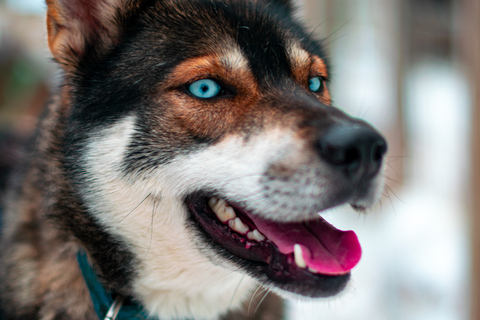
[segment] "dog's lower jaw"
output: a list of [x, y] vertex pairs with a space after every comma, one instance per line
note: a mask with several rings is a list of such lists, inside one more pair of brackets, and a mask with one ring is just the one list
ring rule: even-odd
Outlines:
[[143, 195], [136, 197], [136, 200], [130, 203], [126, 195], [113, 199], [96, 199], [107, 204], [106, 208], [96, 208], [103, 211], [103, 218], [107, 217], [111, 229], [115, 231], [115, 236], [120, 237], [130, 244], [130, 247], [139, 264], [135, 268], [135, 276], [131, 284], [134, 298], [144, 306], [148, 313], [161, 319], [217, 319], [228, 311], [240, 308], [244, 302], [251, 298], [258, 284], [248, 276], [236, 271], [235, 267], [213, 256], [202, 255], [202, 246], [195, 239], [195, 231], [186, 224], [186, 212], [182, 202], [178, 199], [168, 196], [165, 191], [161, 199]]
[[[150, 314], [161, 319], [181, 319], [188, 318], [216, 320], [229, 311], [235, 311], [244, 306], [245, 302], [252, 298], [258, 285], [255, 281], [248, 276], [216, 265], [200, 266], [203, 270], [205, 266], [209, 269], [205, 274], [197, 271], [198, 266], [192, 265], [177, 269], [179, 280], [183, 282], [183, 286], [179, 288], [178, 281], [174, 288], [168, 288], [168, 280], [159, 282], [147, 276], [136, 279], [134, 290]], [[150, 274], [147, 270], [144, 274]]]
[[[150, 315], [163, 319], [217, 319], [228, 311], [240, 308], [244, 302], [251, 298], [258, 284], [248, 276], [236, 271], [235, 267], [228, 265], [222, 260], [203, 255], [196, 243], [194, 233], [185, 225], [183, 205], [179, 202], [164, 196], [161, 201], [161, 211], [152, 216], [151, 210], [160, 206], [151, 199], [147, 199], [130, 215], [123, 213], [120, 217], [126, 217], [124, 221], [119, 220], [116, 231], [123, 230], [120, 234], [134, 246], [132, 250], [139, 261], [135, 271], [136, 276], [132, 281], [133, 295], [145, 308]], [[137, 229], [129, 228], [135, 220], [144, 221], [142, 225], [137, 225]], [[164, 230], [160, 230], [159, 226], [165, 226]]]

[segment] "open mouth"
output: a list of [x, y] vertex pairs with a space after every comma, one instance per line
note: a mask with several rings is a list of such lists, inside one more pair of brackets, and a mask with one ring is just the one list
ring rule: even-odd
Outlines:
[[353, 231], [342, 231], [335, 228], [321, 217], [310, 221], [284, 223], [265, 220], [242, 208], [221, 198], [202, 194], [193, 194], [186, 199], [186, 203], [192, 215], [193, 220], [198, 224], [207, 241], [212, 244], [215, 249], [226, 258], [238, 264], [248, 273], [266, 286], [273, 286], [283, 290], [309, 297], [324, 297], [333, 295], [341, 291], [346, 285], [350, 277], [350, 270], [359, 262], [361, 255], [361, 248], [356, 235]]

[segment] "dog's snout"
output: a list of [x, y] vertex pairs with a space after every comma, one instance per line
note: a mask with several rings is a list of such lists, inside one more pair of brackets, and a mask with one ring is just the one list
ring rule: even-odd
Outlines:
[[320, 155], [324, 160], [338, 170], [341, 170], [349, 179], [356, 180], [363, 178], [371, 178], [378, 172], [382, 164], [383, 158], [387, 150], [387, 144], [384, 138], [378, 133], [367, 125], [360, 124], [351, 126], [339, 125], [332, 127], [324, 134], [320, 138], [317, 142]]

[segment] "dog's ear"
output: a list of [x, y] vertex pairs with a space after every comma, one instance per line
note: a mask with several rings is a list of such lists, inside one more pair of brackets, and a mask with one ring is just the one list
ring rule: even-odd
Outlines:
[[127, 10], [127, 0], [46, 0], [47, 6], [47, 17], [48, 45], [55, 59], [61, 63], [65, 69], [69, 69], [78, 59], [84, 55], [88, 46], [94, 44], [96, 49], [107, 47], [113, 43], [118, 36], [118, 27], [115, 21], [118, 14], [123, 10]]

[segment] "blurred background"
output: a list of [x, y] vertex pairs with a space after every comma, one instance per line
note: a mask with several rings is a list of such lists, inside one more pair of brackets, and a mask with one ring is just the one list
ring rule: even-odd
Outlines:
[[[325, 213], [325, 218], [340, 228], [355, 230], [362, 244], [364, 253], [361, 262], [354, 270], [351, 285], [341, 296], [316, 302], [291, 302], [289, 319], [300, 320], [480, 320], [480, 140], [480, 0], [298, 0], [298, 14], [327, 47], [333, 67], [332, 91], [335, 105], [370, 122], [385, 134], [389, 143], [386, 188], [380, 205], [367, 215], [360, 215], [345, 207]], [[0, 176], [19, 157], [15, 146], [33, 131], [36, 119], [49, 95], [50, 88], [58, 81], [57, 71], [47, 50], [43, 0], [0, 0]], [[4, 182], [0, 180], [0, 191]]]

